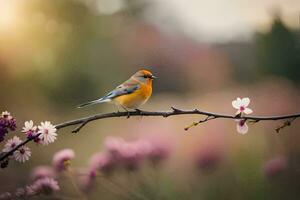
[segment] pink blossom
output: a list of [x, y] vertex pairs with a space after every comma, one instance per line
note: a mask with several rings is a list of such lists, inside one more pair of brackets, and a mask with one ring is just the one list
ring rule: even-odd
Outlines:
[[274, 158], [265, 162], [264, 167], [263, 165], [263, 170], [264, 174], [268, 177], [273, 177], [278, 175], [284, 171], [287, 167], [287, 159], [284, 157], [281, 156]]
[[125, 142], [123, 139], [110, 137], [105, 140], [105, 145], [108, 153], [110, 154], [114, 161], [126, 168], [126, 169], [131, 170], [137, 169], [141, 162], [143, 157], [144, 157], [141, 151], [140, 152], [140, 147], [138, 143], [132, 142]]
[[35, 182], [27, 188], [32, 191], [31, 192], [31, 193], [36, 194], [44, 194], [48, 195], [53, 193], [59, 190], [60, 189], [58, 185], [57, 181], [56, 181], [52, 178], [45, 177], [47, 178], [42, 178], [35, 181]]
[[5, 111], [0, 115], [0, 142], [2, 142], [5, 138], [5, 137], [9, 130], [14, 131], [16, 128], [16, 120], [11, 116], [9, 112]]
[[0, 195], [0, 200], [11, 200], [12, 198], [12, 194], [8, 192], [6, 192], [1, 194]]
[[14, 138], [8, 140], [4, 146], [4, 149], [1, 151], [6, 152], [8, 152], [13, 149], [17, 146], [22, 143], [22, 139], [21, 141], [20, 138], [16, 136], [12, 137]]
[[22, 199], [20, 198], [25, 198], [27, 195], [26, 189], [22, 188], [18, 188], [15, 193], [15, 195], [16, 197]]
[[203, 169], [211, 169], [216, 167], [219, 163], [222, 157], [222, 155], [217, 149], [207, 148], [209, 149], [204, 149], [198, 153], [196, 160], [196, 164], [198, 168]]
[[96, 177], [97, 171], [96, 169], [90, 169], [90, 170], [86, 172], [89, 174], [85, 175], [84, 173], [84, 176], [80, 176], [79, 179], [79, 185], [81, 189], [85, 192], [89, 192], [93, 187], [96, 181]]
[[31, 178], [32, 180], [36, 180], [41, 178], [50, 177], [48, 178], [53, 178], [55, 177], [55, 173], [53, 168], [49, 166], [38, 166], [34, 168], [31, 173]]
[[12, 198], [12, 196], [10, 192], [6, 192], [1, 194], [0, 195], [0, 200], [11, 200]]
[[52, 165], [56, 171], [60, 172], [67, 169], [70, 163], [69, 161], [73, 159], [75, 156], [75, 154], [73, 150], [71, 149], [65, 149], [58, 151], [53, 157]]
[[108, 173], [112, 171], [115, 167], [115, 162], [111, 155], [107, 153], [97, 153], [92, 156], [89, 163], [89, 167], [91, 172], [99, 170], [102, 172], [107, 174]]
[[141, 162], [143, 159], [143, 154], [142, 154], [138, 151], [138, 147], [135, 145], [133, 144], [127, 143], [123, 145], [123, 147], [120, 152], [121, 158], [121, 162], [124, 167], [129, 170], [136, 170], [140, 166]]
[[236, 120], [237, 122], [236, 129], [237, 127], [237, 132], [241, 134], [245, 134], [247, 133], [249, 129], [247, 123], [246, 125], [246, 120], [244, 119], [240, 119]]
[[198, 169], [205, 170], [211, 170], [217, 168], [225, 156], [225, 146], [224, 135], [222, 135], [222, 133], [212, 131], [212, 132], [206, 135], [201, 140], [198, 148], [195, 152], [194, 157], [195, 155], [195, 165]]
[[16, 120], [9, 112], [5, 111], [0, 115], [0, 126], [3, 127], [8, 128], [12, 131], [14, 131], [16, 128]]
[[119, 154], [121, 150], [121, 149], [126, 142], [121, 138], [115, 137], [108, 137], [107, 139], [106, 137], [104, 144], [105, 142], [105, 146], [107, 150], [107, 151], [113, 155], [119, 155]]
[[154, 138], [153, 138], [148, 141], [150, 145], [150, 150], [147, 155], [147, 158], [151, 161], [156, 164], [168, 158], [170, 154], [171, 148], [170, 143], [165, 140], [164, 138], [158, 136]]

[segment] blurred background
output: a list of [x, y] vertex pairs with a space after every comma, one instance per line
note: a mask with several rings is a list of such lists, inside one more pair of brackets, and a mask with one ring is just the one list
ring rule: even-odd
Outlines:
[[[216, 0], [205, 1], [199, 0], [182, 1], [178, 0], [24, 0], [0, 0], [0, 112], [7, 110], [17, 119], [19, 131], [26, 120], [32, 120], [36, 123], [49, 120], [54, 124], [102, 112], [116, 111], [116, 106], [105, 104], [76, 110], [76, 105], [100, 97], [132, 75], [137, 70], [143, 68], [151, 70], [159, 79], [155, 80], [153, 97], [140, 109], [151, 110], [168, 110], [172, 106], [184, 109], [196, 108], [214, 112], [235, 113], [230, 102], [238, 97], [249, 97], [251, 101], [250, 106], [256, 115], [279, 115], [299, 112], [300, 92], [300, 2], [296, 0], [262, 0], [258, 1]], [[1, 182], [0, 192], [11, 191], [26, 184], [31, 170], [34, 166], [51, 164], [52, 156], [56, 151], [65, 148], [73, 148], [77, 156], [72, 162], [72, 168], [84, 168], [92, 154], [102, 150], [105, 137], [112, 136], [121, 137], [128, 141], [148, 135], [166, 138], [172, 145], [170, 156], [163, 165], [154, 170], [159, 183], [159, 189], [151, 189], [159, 196], [143, 195], [151, 199], [300, 199], [300, 122], [296, 119], [292, 125], [276, 134], [275, 130], [282, 122], [262, 122], [250, 125], [248, 134], [242, 136], [236, 132], [236, 125], [234, 121], [222, 119], [209, 121], [185, 132], [183, 128], [195, 121], [200, 120], [199, 116], [178, 116], [165, 119], [156, 117], [133, 117], [129, 119], [107, 119], [91, 123], [84, 127], [79, 134], [71, 134], [71, 128], [60, 130], [57, 142], [45, 147], [33, 144], [29, 145], [32, 150], [32, 158], [24, 164], [11, 162], [8, 168], [0, 171]], [[105, 194], [104, 199], [123, 199], [113, 195], [111, 191], [101, 189], [93, 191], [92, 200]], [[75, 192], [62, 182], [60, 191], [67, 196]], [[140, 184], [132, 184], [132, 190], [140, 191]], [[149, 171], [144, 170], [144, 174], [149, 175]], [[17, 130], [16, 134], [24, 138]], [[125, 183], [130, 186], [130, 179]], [[6, 138], [12, 137], [12, 132]]]

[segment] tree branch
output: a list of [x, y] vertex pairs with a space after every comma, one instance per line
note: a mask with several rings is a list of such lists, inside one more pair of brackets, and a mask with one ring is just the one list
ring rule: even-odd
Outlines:
[[[127, 112], [118, 112], [106, 113], [98, 114], [82, 118], [69, 121], [55, 125], [58, 130], [67, 127], [75, 125], [80, 125], [71, 132], [78, 133], [85, 125], [93, 121], [108, 118], [124, 117], [133, 116], [158, 116], [165, 117], [180, 115], [199, 115], [206, 116], [206, 119], [195, 122], [191, 125], [185, 128], [186, 130], [201, 123], [207, 122], [207, 121], [219, 118], [228, 119], [243, 119], [255, 122], [263, 121], [288, 120], [289, 124], [295, 119], [300, 117], [300, 113], [292, 114], [288, 115], [272, 116], [249, 116], [229, 115], [225, 114], [202, 111], [197, 109], [189, 110], [184, 110], [173, 107], [171, 107], [171, 111], [147, 111], [139, 110]], [[28, 139], [24, 141], [8, 152], [4, 153], [0, 155], [0, 163], [6, 159], [16, 151], [17, 149], [38, 137], [41, 134], [39, 134], [34, 137]], [[281, 129], [289, 125], [285, 125], [280, 128]]]

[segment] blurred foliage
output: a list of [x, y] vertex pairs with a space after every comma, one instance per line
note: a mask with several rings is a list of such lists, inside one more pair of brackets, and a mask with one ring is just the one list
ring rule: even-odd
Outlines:
[[[293, 31], [280, 18], [275, 17], [270, 30], [265, 32], [259, 32], [253, 40], [226, 42], [222, 44], [210, 44], [202, 43], [183, 34], [162, 31], [144, 19], [144, 12], [152, 6], [152, 1], [124, 0], [122, 9], [110, 15], [97, 12], [97, 0], [25, 0], [17, 22], [18, 27], [7, 32], [0, 32], [0, 111], [9, 110], [18, 120], [18, 127], [21, 128], [25, 120], [33, 120], [37, 123], [43, 119], [56, 123], [96, 113], [96, 109], [107, 109], [106, 105], [101, 105], [87, 109], [74, 109], [77, 104], [97, 98], [124, 81], [139, 68], [153, 66], [151, 70], [159, 77], [154, 83], [154, 97], [141, 109], [165, 110], [172, 106], [183, 108], [199, 108], [215, 112], [234, 113], [230, 103], [236, 97], [249, 96], [255, 113], [268, 115], [298, 112], [300, 71], [299, 30]], [[9, 180], [9, 185], [1, 184], [0, 191], [12, 191], [16, 188], [27, 184], [30, 171], [34, 166], [51, 163], [51, 154], [62, 148], [73, 148], [76, 153], [74, 168], [84, 168], [90, 156], [98, 150], [106, 136], [120, 135], [125, 138], [140, 136], [146, 132], [164, 135], [169, 134], [168, 139], [177, 141], [174, 153], [168, 164], [157, 169], [142, 169], [140, 173], [125, 176], [123, 184], [139, 192], [149, 195], [149, 199], [238, 199], [299, 199], [299, 138], [299, 121], [295, 120], [292, 126], [284, 129], [282, 133], [274, 134], [274, 129], [280, 122], [269, 124], [258, 123], [250, 127], [249, 134], [243, 136], [236, 134], [234, 122], [226, 121], [221, 126], [217, 120], [195, 127], [186, 135], [182, 128], [199, 118], [191, 116], [186, 116], [181, 118], [148, 118], [112, 119], [89, 124], [78, 135], [70, 134], [70, 129], [62, 130], [59, 134], [59, 138], [54, 144], [44, 147], [28, 144], [33, 152], [31, 160], [22, 165], [13, 161], [9, 168], [0, 173], [1, 180]], [[212, 171], [194, 169], [193, 152], [205, 138], [215, 133], [227, 144], [222, 153], [226, 155]], [[288, 160], [288, 169], [275, 177], [265, 177], [262, 171], [262, 165], [268, 159], [278, 155], [284, 155]], [[108, 192], [106, 188], [101, 188], [92, 194], [93, 199], [109, 196], [110, 199], [121, 199], [115, 196], [116, 191]], [[144, 180], [145, 175], [156, 180], [149, 181], [146, 186], [137, 184], [132, 185], [133, 177]], [[64, 194], [73, 194], [70, 183], [61, 181]], [[109, 107], [109, 111], [115, 111], [115, 107]], [[219, 144], [212, 144], [213, 148]]]
[[278, 15], [274, 19], [273, 23], [269, 32], [265, 33], [261, 33], [257, 35], [257, 40], [258, 52], [257, 50], [259, 66], [264, 75], [269, 74], [273, 74], [279, 76], [283, 76], [287, 78], [296, 82], [300, 81], [300, 40], [299, 36], [295, 32], [291, 30], [286, 26]]

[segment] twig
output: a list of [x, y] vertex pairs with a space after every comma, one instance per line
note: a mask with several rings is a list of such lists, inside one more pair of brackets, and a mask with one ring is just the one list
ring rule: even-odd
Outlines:
[[89, 121], [88, 120], [86, 121], [81, 124], [71, 132], [74, 133], [78, 133]]
[[[272, 116], [243, 116], [229, 115], [225, 114], [202, 111], [197, 109], [189, 110], [184, 110], [173, 107], [171, 107], [171, 111], [145, 111], [139, 110], [127, 112], [117, 112], [97, 114], [95, 115], [69, 121], [55, 125], [58, 130], [67, 127], [75, 125], [80, 125], [72, 132], [78, 132], [87, 124], [93, 121], [108, 118], [124, 117], [131, 116], [158, 116], [165, 117], [180, 115], [198, 115], [207, 116], [207, 118], [202, 121], [197, 122], [193, 123], [191, 127], [207, 121], [218, 118], [229, 119], [242, 119], [256, 121], [271, 121], [289, 119], [295, 119], [300, 117], [300, 113], [292, 114], [288, 115]], [[38, 137], [40, 134], [37, 135], [26, 140], [21, 143], [14, 148], [10, 151], [0, 155], [0, 163], [14, 153], [17, 149]]]
[[292, 123], [296, 118], [297, 117], [293, 118], [290, 120], [284, 121], [286, 122], [282, 123], [284, 124], [275, 129], [276, 132], [278, 133], [284, 128], [291, 125]]
[[214, 116], [208, 116], [203, 120], [201, 120], [197, 122], [194, 122], [190, 125], [184, 128], [185, 132], [186, 131], [193, 127], [198, 125], [198, 124], [206, 122], [213, 119], [214, 119], [218, 118]]

